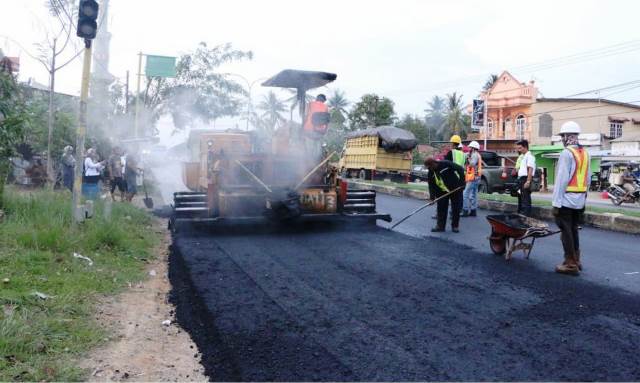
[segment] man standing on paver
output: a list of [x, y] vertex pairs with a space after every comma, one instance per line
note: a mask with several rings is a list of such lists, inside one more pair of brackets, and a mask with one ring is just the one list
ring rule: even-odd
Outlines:
[[536, 169], [536, 165], [535, 158], [529, 150], [529, 144], [527, 140], [521, 140], [516, 143], [518, 151], [522, 157], [518, 171], [518, 213], [522, 214], [526, 216], [531, 216], [531, 208], [532, 204], [531, 193], [531, 189], [532, 179]]
[[555, 172], [555, 182], [552, 201], [553, 211], [557, 224], [561, 231], [561, 237], [564, 253], [564, 262], [556, 267], [556, 272], [565, 274], [578, 275], [582, 269], [579, 241], [579, 225], [583, 217], [587, 195], [591, 179], [590, 158], [589, 154], [579, 143], [578, 139], [581, 129], [579, 125], [572, 120], [563, 124], [559, 133], [565, 148], [560, 154]]

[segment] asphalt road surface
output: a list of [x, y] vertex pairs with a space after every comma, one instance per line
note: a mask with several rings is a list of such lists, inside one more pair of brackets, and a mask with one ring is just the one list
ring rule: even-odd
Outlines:
[[[552, 273], [553, 265], [560, 260], [559, 238], [540, 239], [530, 260], [518, 258], [508, 262], [489, 253], [486, 239], [488, 224], [482, 217], [463, 222], [462, 233], [423, 237], [432, 223], [432, 208], [393, 231], [380, 227], [306, 227], [268, 232], [192, 232], [175, 235], [170, 262], [170, 276], [173, 286], [172, 300], [176, 303], [178, 320], [191, 334], [200, 350], [207, 375], [213, 380], [255, 381], [272, 380], [306, 381], [525, 380], [640, 380], [640, 299], [637, 295], [640, 275], [621, 273], [640, 271], [640, 255], [633, 245], [638, 238], [584, 228], [583, 235], [587, 251], [584, 274], [577, 278]], [[379, 195], [379, 209], [400, 217], [421, 202]]]

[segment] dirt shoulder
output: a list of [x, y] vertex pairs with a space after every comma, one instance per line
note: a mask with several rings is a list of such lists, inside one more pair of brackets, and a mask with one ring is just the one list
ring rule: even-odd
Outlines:
[[96, 314], [96, 320], [111, 332], [111, 336], [105, 345], [92, 351], [80, 364], [90, 371], [89, 381], [204, 381], [208, 380], [200, 363], [200, 355], [196, 346], [188, 335], [174, 320], [175, 307], [167, 301], [171, 286], [167, 274], [168, 251], [170, 239], [165, 220], [155, 219], [152, 229], [162, 234], [162, 240], [155, 249], [157, 257], [147, 265], [148, 279], [131, 287], [125, 292], [115, 297], [105, 298]]

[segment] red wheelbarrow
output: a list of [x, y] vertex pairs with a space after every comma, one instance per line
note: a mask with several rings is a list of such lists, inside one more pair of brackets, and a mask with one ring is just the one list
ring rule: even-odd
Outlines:
[[[536, 239], [560, 233], [560, 230], [555, 231], [551, 230], [545, 222], [518, 214], [505, 214], [503, 215], [489, 215], [486, 217], [491, 225], [492, 230], [489, 239], [490, 247], [494, 254], [504, 256], [506, 260], [510, 260], [514, 251], [522, 250], [528, 260]], [[530, 243], [524, 240], [531, 238]]]

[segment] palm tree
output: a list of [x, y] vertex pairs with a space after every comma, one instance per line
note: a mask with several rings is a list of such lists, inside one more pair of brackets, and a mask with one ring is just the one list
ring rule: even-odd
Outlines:
[[427, 108], [424, 110], [425, 114], [425, 124], [428, 131], [428, 135], [429, 143], [431, 140], [431, 131], [434, 130], [436, 134], [436, 139], [442, 139], [441, 131], [445, 126], [445, 121], [444, 114], [446, 110], [445, 105], [445, 99], [441, 97], [436, 95], [431, 100], [427, 102]]
[[456, 91], [451, 94], [446, 94], [446, 106], [445, 117], [446, 125], [452, 134], [460, 134], [463, 129], [464, 125], [463, 114], [462, 95], [458, 95]]
[[267, 95], [263, 96], [263, 99], [257, 107], [264, 112], [261, 117], [266, 119], [269, 123], [269, 128], [270, 130], [274, 129], [276, 125], [279, 121], [284, 120], [284, 118], [281, 113], [286, 111], [286, 107], [284, 102], [278, 99], [274, 92], [270, 91]]
[[343, 115], [347, 113], [346, 108], [350, 105], [349, 101], [345, 98], [345, 92], [338, 89], [337, 88], [329, 98], [328, 103], [329, 108], [338, 112]]
[[[297, 90], [293, 89], [287, 89], [287, 91], [292, 95], [284, 101], [286, 103], [290, 104], [289, 113], [290, 111], [290, 120], [293, 120], [293, 115], [294, 111], [299, 105], [299, 101], [298, 97]], [[306, 92], [305, 97], [305, 104], [307, 104], [312, 101], [313, 101], [314, 98]]]
[[485, 83], [482, 89], [485, 91], [487, 91], [498, 81], [499, 77], [498, 75], [494, 74], [490, 74]]

